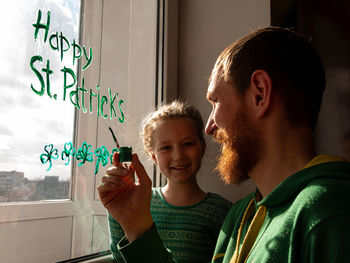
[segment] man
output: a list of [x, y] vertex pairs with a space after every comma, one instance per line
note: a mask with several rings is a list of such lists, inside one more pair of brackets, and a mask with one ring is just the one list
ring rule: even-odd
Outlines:
[[[350, 239], [350, 198], [347, 192], [350, 187], [350, 164], [339, 157], [327, 155], [316, 155], [313, 142], [313, 132], [317, 119], [325, 86], [325, 76], [323, 67], [319, 57], [306, 40], [299, 35], [288, 30], [275, 27], [267, 27], [253, 32], [237, 41], [225, 49], [219, 57], [212, 72], [207, 97], [213, 107], [212, 112], [207, 123], [206, 132], [222, 145], [222, 151], [217, 168], [225, 182], [238, 184], [251, 177], [257, 187], [257, 191], [237, 202], [230, 211], [222, 227], [212, 262], [345, 262], [347, 257], [347, 249]], [[139, 185], [126, 186], [121, 180], [107, 178], [103, 179], [104, 184], [99, 189], [101, 199], [106, 208], [112, 204], [116, 209], [114, 215], [124, 229], [126, 236], [118, 245], [127, 262], [172, 262], [171, 255], [167, 252], [158, 235], [149, 212], [148, 204], [150, 181], [138, 159], [134, 155], [133, 166], [139, 179]], [[121, 175], [125, 170], [118, 166]], [[116, 197], [108, 196], [112, 191]]]
[[350, 161], [350, 130], [347, 130], [341, 139], [342, 156], [348, 161]]

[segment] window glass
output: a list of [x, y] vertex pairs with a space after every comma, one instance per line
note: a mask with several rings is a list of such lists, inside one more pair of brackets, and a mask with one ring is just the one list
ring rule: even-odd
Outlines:
[[[6, 245], [0, 247], [1, 258], [7, 262], [55, 262], [91, 254], [109, 249], [109, 240], [107, 212], [98, 198], [97, 186], [111, 163], [110, 158], [116, 146], [109, 128], [113, 130], [121, 146], [130, 146], [139, 156], [150, 176], [157, 173], [151, 160], [143, 152], [139, 140], [139, 126], [144, 115], [154, 108], [161, 90], [158, 69], [160, 65], [160, 50], [158, 26], [160, 27], [158, 11], [159, 0], [132, 1], [119, 0], [85, 1], [71, 0], [40, 0], [32, 1], [10, 1], [0, 12], [1, 26], [3, 34], [0, 52], [0, 81], [1, 85], [0, 122], [0, 235], [0, 241]], [[12, 252], [21, 246], [21, 254]]]
[[0, 126], [0, 202], [25, 201], [34, 201], [52, 199], [70, 199], [69, 189], [72, 159], [61, 153], [68, 150], [73, 139], [74, 127], [74, 116], [75, 108], [64, 89], [65, 71], [70, 71], [66, 78], [66, 85], [73, 82], [73, 74], [77, 76], [77, 66], [79, 59], [73, 59], [73, 43], [79, 43], [79, 23], [80, 1], [56, 0], [33, 0], [29, 1], [11, 0], [0, 10], [0, 18], [2, 37], [0, 44], [0, 81], [1, 85]]

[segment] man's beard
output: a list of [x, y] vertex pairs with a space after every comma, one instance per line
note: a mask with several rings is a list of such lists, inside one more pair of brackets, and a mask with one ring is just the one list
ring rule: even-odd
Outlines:
[[218, 163], [216, 168], [219, 172], [222, 180], [227, 184], [239, 184], [249, 179], [248, 174], [258, 161], [260, 156], [260, 146], [261, 144], [256, 132], [252, 128], [252, 126], [247, 123], [247, 120], [242, 113], [237, 113], [234, 129], [236, 132], [236, 136], [230, 136], [228, 132], [222, 129], [218, 128], [213, 136], [213, 140], [221, 144], [221, 154], [218, 158]]

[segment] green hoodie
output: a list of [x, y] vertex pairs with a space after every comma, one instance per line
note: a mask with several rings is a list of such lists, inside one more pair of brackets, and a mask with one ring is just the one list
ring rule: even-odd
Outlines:
[[[217, 243], [212, 263], [247, 262], [263, 263], [268, 262], [318, 262], [347, 262], [348, 254], [347, 250], [350, 243], [350, 194], [350, 162], [334, 161], [319, 164], [306, 168], [290, 176], [279, 185], [268, 195], [259, 202], [254, 199], [255, 194], [251, 194], [236, 203], [229, 212], [222, 227]], [[128, 262], [174, 262], [171, 256], [161, 243], [155, 227], [142, 237], [130, 244], [124, 239], [119, 244], [119, 249]], [[243, 257], [240, 261], [234, 261], [232, 257], [236, 247], [237, 234], [245, 211], [252, 198], [255, 211], [262, 206], [266, 206], [266, 213], [262, 225], [253, 241], [252, 246], [247, 258]], [[247, 230], [252, 218], [249, 218], [247, 223], [242, 228], [242, 237], [239, 243], [239, 252]]]

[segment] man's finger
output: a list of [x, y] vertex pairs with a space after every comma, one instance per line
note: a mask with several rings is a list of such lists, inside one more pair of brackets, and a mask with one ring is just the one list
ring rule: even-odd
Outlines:
[[138, 155], [134, 153], [132, 156], [132, 169], [135, 170], [137, 176], [140, 184], [151, 184], [151, 181], [146, 172], [144, 168], [144, 167], [139, 160]]
[[113, 159], [113, 163], [112, 161], [113, 166], [117, 167], [118, 166], [122, 166], [122, 165], [119, 161], [119, 154], [117, 151], [115, 154], [114, 152]]

